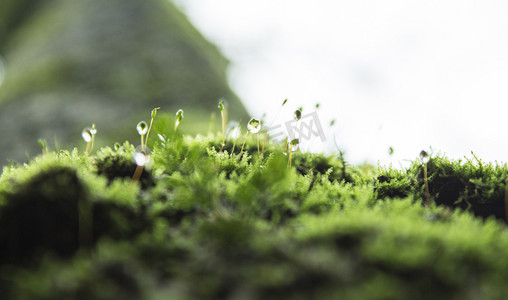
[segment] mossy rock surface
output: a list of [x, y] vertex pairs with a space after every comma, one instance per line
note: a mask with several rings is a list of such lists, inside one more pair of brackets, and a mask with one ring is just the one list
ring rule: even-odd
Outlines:
[[[78, 150], [53, 152], [38, 156], [28, 164], [5, 167], [0, 178], [0, 244], [10, 246], [0, 248], [0, 298], [5, 299], [504, 299], [508, 291], [508, 230], [497, 210], [477, 213], [477, 207], [499, 205], [506, 188], [507, 165], [484, 164], [480, 159], [453, 161], [441, 156], [434, 156], [427, 165], [432, 203], [426, 207], [422, 162], [415, 161], [407, 170], [384, 169], [372, 170], [347, 164], [342, 155], [328, 156], [294, 152], [291, 169], [281, 146], [268, 143], [265, 153], [258, 153], [255, 139], [247, 141], [243, 155], [227, 153], [234, 141], [226, 140], [225, 152], [216, 147], [222, 144], [221, 135], [190, 137], [158, 125], [153, 134], [165, 134], [166, 139], [150, 142], [151, 162], [145, 169], [145, 181], [132, 182], [128, 172], [135, 148], [129, 143], [100, 149], [96, 155], [80, 155]], [[471, 207], [461, 207], [460, 197]]]
[[5, 58], [6, 72], [5, 82], [0, 86], [0, 133], [5, 137], [0, 142], [0, 164], [5, 164], [7, 159], [24, 160], [26, 151], [30, 156], [38, 153], [37, 140], [44, 137], [52, 145], [55, 138], [60, 146], [76, 146], [80, 141], [80, 130], [94, 123], [102, 134], [97, 145], [104, 145], [112, 142], [113, 138], [136, 139], [135, 123], [149, 119], [148, 111], [159, 106], [173, 114], [179, 109], [184, 109], [186, 118], [195, 120], [186, 130], [191, 133], [208, 127], [211, 111], [217, 111], [217, 100], [222, 97], [228, 101], [228, 111], [230, 118], [247, 120], [248, 116], [244, 106], [228, 86], [226, 71], [228, 62], [214, 45], [210, 43], [193, 27], [185, 16], [168, 0], [115, 0], [109, 1], [91, 0], [7, 1], [1, 5], [12, 12], [12, 17], [0, 21], [0, 54]]

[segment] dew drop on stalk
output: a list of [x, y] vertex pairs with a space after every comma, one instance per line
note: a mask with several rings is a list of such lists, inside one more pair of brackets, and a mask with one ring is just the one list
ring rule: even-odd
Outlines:
[[182, 109], [179, 109], [176, 114], [175, 117], [175, 130], [178, 127], [182, 119], [184, 118], [183, 111]]
[[422, 162], [425, 164], [429, 162], [430, 158], [429, 154], [424, 150], [422, 150], [419, 155]]
[[290, 143], [290, 148], [291, 152], [294, 152], [298, 150], [299, 146], [299, 139], [293, 139]]
[[141, 135], [145, 135], [147, 133], [148, 129], [147, 123], [144, 121], [142, 121], [138, 123], [136, 128], [139, 134]]
[[82, 132], [82, 136], [84, 140], [84, 141], [88, 143], [92, 141], [92, 135], [91, 128], [87, 127], [88, 128], [84, 128]]
[[95, 135], [97, 132], [96, 128], [94, 127], [93, 126], [90, 130], [91, 135]]
[[254, 118], [252, 118], [249, 122], [247, 126], [247, 128], [249, 132], [254, 134], [258, 133], [261, 129], [261, 124], [259, 120]]
[[299, 109], [300, 110], [296, 110], [294, 113], [294, 116], [295, 120], [299, 121], [300, 120], [302, 115], [302, 111]]
[[120, 144], [119, 143], [115, 143], [114, 146], [115, 151], [117, 151], [118, 152], [120, 148]]
[[136, 164], [137, 165], [141, 167], [146, 165], [149, 161], [149, 155], [147, 150], [143, 150], [143, 147], [139, 146], [137, 146], [135, 151], [133, 155], [134, 160]]
[[160, 134], [157, 134], [158, 137], [163, 143], [167, 141], [166, 140], [164, 136]]

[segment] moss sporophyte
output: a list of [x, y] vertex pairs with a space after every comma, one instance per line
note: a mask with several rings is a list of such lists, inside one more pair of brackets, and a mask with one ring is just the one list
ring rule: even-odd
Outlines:
[[96, 128], [95, 127], [95, 123], [94, 125], [93, 123], [91, 128], [89, 127], [84, 128], [81, 134], [83, 139], [87, 143], [85, 152], [86, 154], [90, 154], [92, 152], [94, 143], [95, 136], [97, 132]]
[[[240, 161], [241, 160], [246, 141], [249, 134], [257, 134], [261, 129], [261, 123], [258, 119], [254, 118], [251, 118], [247, 125], [247, 129], [248, 129], [244, 137], [244, 139], [239, 156], [238, 160]], [[258, 156], [259, 154], [259, 138], [258, 136], [257, 142], [258, 152]]]
[[252, 117], [247, 126], [248, 131], [252, 134], [255, 134], [257, 139], [257, 144], [258, 156], [260, 153], [259, 142], [259, 138], [258, 133], [261, 129], [262, 128], [261, 123], [258, 119]]
[[289, 145], [289, 158], [288, 163], [290, 168], [291, 168], [292, 158], [292, 153], [297, 151], [299, 148], [299, 139], [298, 138], [291, 140], [291, 141]]
[[183, 112], [183, 110], [181, 109], [179, 109], [176, 114], [175, 116], [175, 120], [174, 129], [176, 131], [180, 123], [184, 117]]
[[424, 177], [425, 192], [426, 200], [425, 205], [428, 206], [430, 205], [430, 196], [428, 180], [427, 173], [427, 165], [430, 160], [430, 155], [424, 150], [422, 150], [419, 155], [422, 162], [423, 163]]
[[[151, 131], [154, 120], [160, 107], [156, 107], [151, 112], [151, 116], [150, 125], [148, 126], [145, 121], [142, 121], [137, 124], [136, 128], [141, 137], [141, 146], [137, 147], [135, 153], [133, 154], [133, 158], [136, 164], [136, 168], [131, 180], [132, 184], [138, 182], [142, 174], [143, 170], [145, 166], [149, 160], [149, 150], [147, 146], [150, 131]], [[183, 119], [183, 110], [181, 116]]]
[[218, 105], [218, 107], [221, 113], [222, 129], [222, 139], [221, 152], [223, 151], [225, 144], [225, 134], [227, 118], [227, 103], [224, 99], [220, 99]]
[[144, 138], [146, 134], [148, 131], [148, 126], [146, 122], [145, 121], [141, 121], [137, 124], [136, 128], [138, 133], [141, 137], [141, 147], [145, 148], [145, 140]]

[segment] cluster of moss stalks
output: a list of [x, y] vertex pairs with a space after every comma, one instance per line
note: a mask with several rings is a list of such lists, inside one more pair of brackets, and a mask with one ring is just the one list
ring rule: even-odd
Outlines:
[[508, 232], [503, 221], [505, 217], [504, 200], [508, 166], [487, 164], [479, 160], [451, 161], [438, 155], [428, 162], [428, 180], [431, 204], [424, 205], [423, 165], [417, 160], [406, 170], [349, 166], [339, 157], [294, 152], [291, 169], [280, 145], [268, 145], [262, 154], [258, 154], [255, 139], [248, 141], [241, 157], [229, 154], [234, 144], [229, 140], [222, 146], [222, 136], [195, 137], [183, 136], [169, 129], [158, 131], [166, 137], [165, 142], [151, 139], [151, 160], [137, 183], [130, 181], [136, 167], [132, 158], [135, 148], [128, 143], [112, 148], [102, 148], [94, 155], [80, 155], [77, 150], [44, 153], [27, 164], [5, 167], [0, 178], [0, 299], [505, 299], [508, 294]]

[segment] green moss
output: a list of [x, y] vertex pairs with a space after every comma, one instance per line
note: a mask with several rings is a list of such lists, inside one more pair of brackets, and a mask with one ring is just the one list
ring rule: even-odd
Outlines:
[[[505, 220], [505, 187], [508, 171], [508, 166], [491, 163], [487, 164], [478, 159], [473, 153], [473, 160], [469, 159], [453, 161], [441, 156], [432, 157], [428, 164], [428, 179], [431, 198], [437, 205], [443, 205], [451, 208], [472, 211], [475, 215], [485, 218], [492, 217]], [[423, 191], [424, 187], [423, 168], [420, 162], [413, 162], [412, 166], [405, 171], [391, 170], [382, 170], [377, 178], [375, 188], [380, 199], [397, 197], [402, 198], [411, 195], [418, 199], [424, 197]]]
[[[423, 181], [421, 164], [415, 161], [408, 170], [379, 169], [374, 174], [366, 168], [348, 165], [341, 157], [295, 153], [293, 167], [288, 168], [288, 159], [279, 146], [268, 143], [266, 153], [258, 155], [255, 140], [248, 140], [244, 157], [218, 151], [223, 136], [194, 137], [184, 136], [172, 130], [171, 120], [162, 120], [154, 132], [165, 135], [164, 140], [155, 139], [148, 142], [153, 155], [144, 183], [132, 185], [129, 172], [124, 167], [132, 164], [133, 146], [127, 143], [114, 149], [107, 147], [100, 149], [95, 156], [80, 156], [77, 151], [43, 154], [25, 166], [6, 166], [0, 179], [0, 244], [10, 246], [0, 248], [0, 294], [3, 299], [109, 299], [113, 298], [174, 299], [446, 299], [503, 299], [508, 290], [504, 283], [508, 273], [508, 232], [496, 212], [486, 214], [476, 213], [475, 207], [489, 206], [502, 200], [507, 166], [483, 163], [479, 160], [453, 161], [441, 156], [433, 157], [428, 164], [432, 205], [423, 207]], [[471, 204], [470, 211], [451, 200], [461, 196]], [[80, 228], [91, 229], [91, 240], [83, 246], [86, 236]]]

